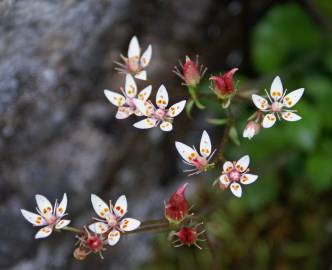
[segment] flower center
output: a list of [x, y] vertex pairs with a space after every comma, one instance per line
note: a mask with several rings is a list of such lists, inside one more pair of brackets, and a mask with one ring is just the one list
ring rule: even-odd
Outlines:
[[208, 162], [206, 158], [199, 156], [198, 156], [192, 160], [193, 165], [195, 166], [197, 170], [202, 171], [204, 171], [206, 167], [208, 164]]
[[49, 225], [51, 225], [55, 223], [56, 223], [57, 219], [58, 218], [54, 215], [47, 215], [49, 216], [44, 216], [44, 218]]
[[136, 73], [140, 71], [140, 69], [139, 58], [137, 57], [132, 57], [128, 59], [127, 64], [128, 69], [130, 72], [134, 72]]
[[163, 109], [157, 109], [154, 114], [157, 119], [160, 120], [164, 120], [166, 113], [167, 112]]
[[238, 170], [233, 169], [228, 175], [229, 179], [232, 181], [239, 181], [241, 176], [240, 172], [236, 171]]
[[127, 98], [126, 101], [126, 103], [130, 108], [131, 109], [134, 111], [136, 110], [136, 107], [134, 103], [132, 98]]
[[282, 108], [283, 104], [282, 106], [282, 103], [278, 102], [273, 102], [271, 106], [272, 113], [273, 112], [280, 112]]
[[114, 214], [110, 214], [110, 215], [106, 217], [106, 221], [107, 220], [109, 226], [114, 227], [118, 225], [118, 221], [116, 216]]

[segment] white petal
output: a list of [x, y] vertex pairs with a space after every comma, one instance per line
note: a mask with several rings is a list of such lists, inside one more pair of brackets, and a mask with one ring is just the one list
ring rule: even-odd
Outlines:
[[67, 207], [67, 196], [65, 192], [62, 199], [62, 200], [56, 209], [56, 215], [57, 217], [61, 217], [65, 214]]
[[175, 144], [176, 148], [178, 152], [184, 160], [190, 163], [192, 163], [192, 160], [198, 156], [198, 153], [192, 148], [180, 142], [176, 141]]
[[271, 114], [267, 114], [265, 115], [263, 120], [262, 125], [265, 128], [269, 128], [273, 126], [276, 121], [276, 118], [274, 114], [272, 112]]
[[186, 100], [182, 100], [184, 101], [181, 101], [177, 103], [176, 103], [170, 107], [167, 113], [167, 115], [171, 117], [175, 117], [180, 114], [183, 110], [186, 104]]
[[164, 85], [161, 85], [158, 90], [157, 94], [156, 95], [156, 103], [159, 108], [166, 108], [168, 104], [169, 100], [168, 93]]
[[91, 194], [91, 199], [92, 205], [94, 209], [98, 216], [105, 219], [106, 217], [107, 216], [111, 214], [109, 207], [103, 200], [96, 195], [95, 194]]
[[53, 230], [52, 226], [47, 226], [43, 228], [42, 228], [36, 233], [35, 238], [36, 239], [45, 238], [49, 236], [52, 232]]
[[109, 226], [109, 225], [103, 222], [96, 222], [94, 223], [93, 223], [89, 225], [89, 229], [93, 232], [95, 232], [97, 234], [102, 234], [108, 231], [110, 227]]
[[124, 105], [125, 101], [125, 97], [120, 94], [114, 92], [109, 90], [104, 90], [104, 93], [107, 99], [114, 105], [118, 107], [120, 107]]
[[258, 177], [258, 175], [248, 174], [243, 174], [241, 177], [240, 182], [245, 185], [251, 184], [252, 183], [256, 181]]
[[201, 138], [200, 145], [200, 151], [201, 155], [207, 158], [211, 153], [211, 141], [209, 136], [207, 132], [204, 130]]
[[152, 86], [150, 85], [148, 86], [139, 92], [138, 97], [139, 100], [145, 101], [149, 98], [150, 94], [151, 96]]
[[152, 47], [153, 46], [149, 45], [145, 52], [143, 54], [140, 60], [140, 64], [143, 68], [147, 67], [151, 59], [152, 55]]
[[140, 48], [138, 40], [136, 36], [133, 36], [131, 40], [130, 41], [128, 51], [128, 58], [132, 58], [133, 57], [137, 58], [137, 60], [139, 59], [140, 55]]
[[240, 185], [241, 184], [236, 183], [232, 183], [230, 186], [230, 189], [233, 194], [237, 197], [241, 197], [242, 195], [242, 189]]
[[299, 101], [303, 94], [304, 90], [304, 88], [300, 88], [300, 89], [295, 90], [285, 96], [283, 100], [283, 105], [288, 108], [292, 107], [293, 106]]
[[141, 222], [139, 220], [131, 218], [127, 218], [123, 219], [120, 223], [120, 228], [125, 231], [131, 231], [136, 229], [140, 226]]
[[233, 163], [229, 161], [226, 161], [223, 165], [223, 170], [226, 174], [227, 173], [231, 172], [234, 168]]
[[21, 212], [25, 219], [29, 222], [35, 226], [42, 226], [47, 224], [47, 223], [41, 216], [26, 210], [22, 209], [21, 208]]
[[265, 110], [268, 109], [269, 105], [267, 100], [264, 98], [258, 95], [254, 94], [253, 93], [252, 98], [253, 102], [257, 108], [261, 110]]
[[283, 86], [281, 80], [279, 76], [278, 76], [276, 77], [275, 77], [271, 85], [270, 92], [270, 96], [275, 100], [279, 100], [283, 94]]
[[248, 128], [246, 127], [243, 132], [243, 136], [244, 138], [248, 138], [249, 140], [253, 138], [254, 137], [256, 132], [255, 129], [256, 128]]
[[34, 197], [36, 198], [37, 205], [40, 211], [43, 216], [47, 216], [52, 215], [53, 208], [50, 202], [45, 196], [38, 194]]
[[230, 183], [230, 180], [228, 178], [226, 174], [222, 174], [219, 178], [221, 184], [225, 185], [227, 188]]
[[132, 98], [136, 96], [137, 92], [137, 86], [135, 81], [132, 75], [128, 74], [126, 75], [125, 84], [125, 91], [128, 97]]
[[147, 129], [155, 127], [155, 126], [157, 122], [157, 120], [153, 118], [148, 118], [144, 119], [135, 123], [134, 124], [133, 126], [140, 129]]
[[243, 172], [248, 168], [250, 161], [250, 157], [247, 155], [244, 156], [236, 162], [235, 167], [239, 172]]
[[119, 241], [120, 237], [120, 232], [115, 229], [114, 229], [109, 233], [108, 238], [108, 244], [111, 246], [113, 246]]
[[292, 112], [283, 112], [282, 114], [282, 118], [287, 121], [297, 121], [302, 119], [301, 116], [298, 115]]
[[69, 225], [71, 221], [72, 220], [68, 220], [65, 219], [61, 220], [56, 224], [55, 228], [57, 229], [61, 229]]
[[143, 70], [134, 75], [135, 78], [141, 80], [146, 80], [147, 78], [147, 74], [145, 70]]
[[138, 99], [133, 99], [133, 101], [138, 110], [144, 115], [146, 116], [150, 116], [154, 113], [155, 109], [151, 102], [147, 101], [145, 101]]
[[119, 107], [115, 117], [120, 120], [128, 118], [128, 117], [134, 113], [129, 107]]
[[127, 196], [123, 195], [119, 197], [114, 206], [113, 211], [118, 217], [122, 217], [126, 214], [127, 210], [127, 202], [126, 197]]
[[160, 125], [160, 129], [163, 131], [168, 132], [172, 130], [173, 128], [173, 127], [172, 123], [165, 121], [163, 121]]

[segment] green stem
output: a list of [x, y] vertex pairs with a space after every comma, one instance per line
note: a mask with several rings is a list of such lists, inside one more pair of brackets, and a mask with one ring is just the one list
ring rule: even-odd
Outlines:
[[198, 108], [202, 110], [205, 109], [205, 106], [201, 103], [200, 102], [197, 95], [197, 88], [193, 86], [188, 86], [188, 88], [191, 98], [194, 100], [195, 104], [197, 107]]
[[155, 220], [150, 220], [144, 221], [141, 223], [141, 227], [143, 226], [157, 224], [163, 224], [167, 223], [168, 224], [167, 220], [165, 219], [159, 219]]
[[132, 231], [127, 232], [123, 235], [130, 234], [145, 232], [151, 232], [168, 231], [169, 229], [169, 224], [163, 224], [161, 225], [155, 226], [141, 227], [133, 231]]
[[67, 227], [62, 228], [62, 230], [66, 230], [72, 232], [81, 234], [82, 232], [83, 234], [83, 230], [80, 229], [75, 227], [69, 226], [65, 226]]

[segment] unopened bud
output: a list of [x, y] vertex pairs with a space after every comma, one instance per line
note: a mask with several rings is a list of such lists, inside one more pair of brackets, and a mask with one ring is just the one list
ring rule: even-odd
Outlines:
[[87, 251], [83, 248], [82, 247], [78, 247], [74, 250], [73, 255], [76, 260], [82, 261], [85, 260], [88, 255]]
[[188, 213], [189, 209], [189, 205], [188, 202], [185, 197], [184, 193], [187, 186], [187, 183], [181, 186], [176, 192], [174, 192], [168, 201], [165, 206], [165, 217], [170, 221], [168, 222], [176, 223], [180, 223], [185, 218]]
[[213, 81], [214, 81], [213, 91], [221, 98], [226, 98], [231, 95], [235, 92], [235, 89], [233, 81], [233, 77], [234, 73], [238, 70], [238, 68], [234, 68], [222, 75], [217, 76], [213, 76], [209, 79]]

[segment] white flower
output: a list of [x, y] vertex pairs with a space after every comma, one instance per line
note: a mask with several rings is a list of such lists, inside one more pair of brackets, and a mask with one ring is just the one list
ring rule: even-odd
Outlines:
[[152, 88], [151, 84], [142, 90], [137, 94], [137, 86], [135, 81], [133, 77], [127, 73], [125, 81], [125, 89], [121, 88], [123, 95], [109, 90], [104, 90], [104, 93], [107, 99], [114, 105], [118, 107], [118, 110], [116, 116], [117, 119], [127, 119], [130, 115], [135, 114], [138, 116], [142, 116], [142, 115], [134, 103], [134, 100], [137, 99], [144, 101], [148, 99], [151, 93]]
[[168, 105], [169, 99], [168, 93], [164, 85], [161, 85], [158, 90], [156, 96], [156, 100], [157, 108], [149, 101], [143, 101], [138, 99], [134, 100], [135, 105], [141, 112], [145, 116], [148, 118], [135, 123], [134, 127], [141, 129], [147, 129], [155, 127], [160, 124], [160, 129], [164, 131], [170, 131], [174, 128], [172, 123], [174, 118], [182, 112], [185, 106], [186, 102], [187, 101], [183, 100], [171, 106], [170, 108], [166, 109], [167, 105]]
[[250, 159], [248, 155], [246, 155], [236, 162], [231, 163], [230, 161], [226, 161], [223, 165], [223, 170], [221, 175], [219, 179], [220, 183], [223, 188], [227, 188], [229, 186], [232, 193], [237, 197], [241, 197], [242, 195], [242, 189], [240, 183], [244, 185], [247, 185], [252, 183], [256, 181], [258, 177], [257, 175], [250, 174], [246, 173], [249, 171], [248, 165], [249, 166]]
[[125, 58], [122, 54], [121, 57], [123, 59], [124, 63], [114, 62], [120, 66], [119, 68], [116, 68], [119, 72], [132, 74], [135, 78], [142, 80], [146, 80], [147, 79], [147, 75], [145, 70], [144, 69], [148, 66], [152, 56], [152, 47], [150, 44], [148, 47], [141, 57], [141, 48], [140, 48], [138, 40], [136, 36], [133, 36], [129, 44], [128, 52], [128, 56], [126, 57]]
[[193, 169], [187, 170], [184, 171], [187, 172], [191, 172], [189, 176], [201, 173], [207, 169], [209, 165], [209, 162], [213, 155], [216, 150], [215, 149], [212, 153], [211, 148], [211, 141], [209, 136], [207, 132], [203, 131], [200, 143], [200, 155], [198, 152], [195, 148], [195, 147], [192, 148], [187, 145], [177, 141], [175, 143], [176, 148], [179, 153], [183, 159], [184, 163], [185, 163], [196, 168]]
[[249, 121], [246, 126], [243, 132], [243, 136], [244, 138], [248, 138], [249, 140], [253, 138], [259, 132], [260, 128], [260, 124], [259, 124], [254, 121]]
[[109, 206], [100, 198], [96, 195], [92, 194], [91, 199], [92, 204], [95, 211], [100, 218], [95, 218], [97, 222], [90, 224], [89, 227], [90, 230], [98, 234], [103, 234], [108, 233], [108, 244], [112, 246], [116, 244], [119, 241], [121, 232], [130, 231], [137, 229], [140, 226], [141, 222], [135, 219], [131, 218], [123, 218], [127, 211], [127, 201], [125, 195], [120, 196], [116, 202], [114, 206], [110, 202]]
[[269, 113], [265, 115], [262, 124], [263, 128], [269, 128], [273, 126], [277, 118], [281, 121], [281, 118], [288, 121], [297, 121], [301, 119], [300, 115], [295, 114], [296, 110], [289, 110], [285, 108], [290, 108], [298, 102], [302, 96], [304, 91], [304, 88], [297, 89], [286, 95], [287, 89], [284, 93], [282, 83], [278, 75], [273, 81], [270, 90], [270, 95], [266, 92], [269, 100], [271, 104], [264, 98], [258, 95], [254, 94], [252, 95], [252, 99], [256, 107], [263, 112]]
[[62, 219], [67, 214], [65, 213], [67, 206], [67, 197], [65, 192], [62, 200], [58, 206], [57, 200], [53, 208], [51, 204], [47, 198], [43, 196], [38, 194], [35, 196], [37, 204], [37, 209], [38, 214], [33, 213], [23, 209], [20, 210], [25, 219], [35, 226], [46, 226], [39, 230], [35, 236], [35, 239], [44, 238], [49, 236], [52, 232], [54, 228], [58, 230], [63, 228], [69, 225], [70, 220]]

